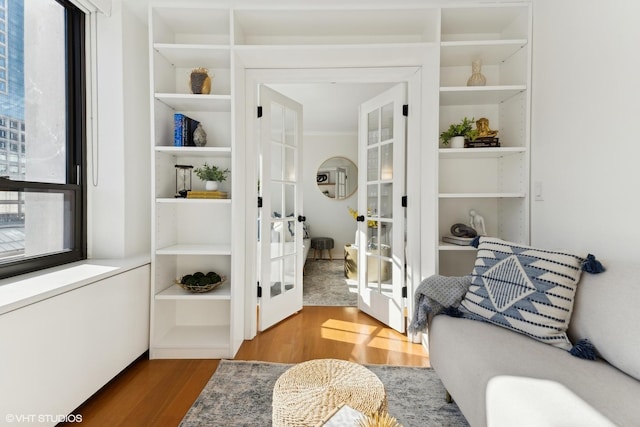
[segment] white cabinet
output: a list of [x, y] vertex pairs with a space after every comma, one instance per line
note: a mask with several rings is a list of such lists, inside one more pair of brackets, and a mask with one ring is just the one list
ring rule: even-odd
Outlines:
[[[152, 140], [151, 146], [152, 176], [152, 280], [150, 358], [213, 358], [232, 357], [235, 352], [232, 323], [232, 302], [235, 284], [232, 269], [233, 157], [230, 26], [230, 11], [225, 9], [193, 8], [182, 6], [152, 6], [150, 10], [150, 65]], [[228, 198], [214, 199], [176, 198], [176, 165], [202, 166], [204, 162], [232, 170], [229, 178], [221, 184], [220, 190], [227, 193]], [[207, 143], [204, 147], [174, 146], [174, 113], [181, 113], [200, 122], [207, 135]], [[227, 277], [223, 285], [207, 293], [192, 293], [184, 290], [175, 283], [182, 275], [213, 271]], [[212, 77], [211, 94], [192, 94], [189, 82], [191, 69], [205, 67]], [[197, 191], [204, 191], [204, 183], [193, 174], [191, 178], [191, 189]]]
[[[442, 243], [442, 236], [449, 234], [451, 226], [456, 223], [469, 224], [469, 210], [474, 209], [484, 217], [487, 234], [520, 243], [529, 243], [529, 147], [530, 17], [530, 6], [526, 5], [492, 6], [443, 9], [441, 14], [439, 132], [447, 129], [450, 124], [458, 122], [464, 117], [489, 119], [491, 129], [499, 131], [500, 147], [452, 149], [439, 146], [438, 196], [439, 274], [462, 275], [471, 272], [475, 255], [475, 248]], [[486, 78], [486, 86], [467, 86], [467, 80], [471, 74], [471, 63], [478, 59], [482, 61], [482, 73]]]

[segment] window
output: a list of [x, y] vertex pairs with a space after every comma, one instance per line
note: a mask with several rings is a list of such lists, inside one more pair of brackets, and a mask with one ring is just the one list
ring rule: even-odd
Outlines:
[[[34, 1], [17, 0], [9, 2], [10, 6], [0, 11], [0, 33], [4, 35], [5, 56], [0, 63], [0, 70], [11, 70], [0, 79], [0, 113], [2, 125], [10, 127], [9, 137], [12, 141], [9, 146], [9, 156], [0, 159], [0, 261], [0, 278], [16, 275], [86, 258], [86, 225], [84, 176], [85, 158], [85, 41], [84, 14], [68, 0], [46, 0]], [[29, 102], [24, 101], [28, 92]]]

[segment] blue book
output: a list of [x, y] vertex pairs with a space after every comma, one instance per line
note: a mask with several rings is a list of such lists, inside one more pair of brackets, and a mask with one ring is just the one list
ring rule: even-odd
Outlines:
[[185, 115], [180, 113], [174, 113], [174, 146], [180, 147], [184, 145], [183, 140], [184, 142], [184, 131]]

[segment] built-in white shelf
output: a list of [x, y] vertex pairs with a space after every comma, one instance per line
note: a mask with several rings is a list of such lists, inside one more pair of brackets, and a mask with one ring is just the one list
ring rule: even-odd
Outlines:
[[155, 295], [155, 299], [174, 300], [231, 300], [230, 280], [227, 278], [226, 282], [211, 291], [203, 293], [194, 293], [185, 290], [177, 284], [175, 284]]
[[465, 246], [452, 244], [448, 243], [440, 242], [438, 249], [441, 251], [475, 251], [478, 249], [472, 246]]
[[156, 255], [231, 255], [231, 245], [212, 244], [210, 245], [196, 244], [177, 244], [157, 249], [156, 251]]
[[165, 146], [156, 146], [155, 151], [159, 153], [163, 153], [179, 157], [221, 157], [230, 158], [232, 151], [230, 147], [187, 147]]
[[481, 59], [484, 65], [500, 64], [509, 58], [528, 44], [526, 39], [515, 39], [513, 40], [492, 40], [466, 41], [446, 41], [441, 43], [441, 67], [458, 66], [470, 66], [472, 62], [477, 59]]
[[231, 112], [231, 95], [225, 95], [189, 94], [167, 93], [156, 93], [154, 98], [176, 111], [196, 111], [219, 112]]
[[521, 147], [488, 147], [486, 148], [443, 148], [439, 149], [439, 153], [440, 159], [470, 159], [493, 158], [500, 158], [525, 153], [527, 148]]
[[432, 43], [393, 43], [386, 44], [296, 45], [242, 45], [236, 46], [232, 49], [244, 66], [248, 68], [254, 67], [277, 68], [285, 61], [292, 67], [311, 68], [325, 67], [328, 61], [336, 66], [351, 67], [397, 66], [418, 65], [422, 63], [427, 46], [436, 46]]
[[223, 68], [230, 69], [230, 46], [226, 45], [187, 44], [163, 43], [154, 43], [154, 49], [175, 67], [190, 67]]
[[231, 205], [231, 199], [215, 199], [179, 198], [157, 198], [156, 201], [157, 203], [166, 204], [172, 204], [187, 205], [191, 204], [196, 205], [216, 205], [220, 204], [225, 205]]
[[440, 199], [449, 199], [456, 198], [454, 199], [469, 198], [523, 198], [526, 196], [525, 193], [506, 193], [497, 192], [493, 193], [440, 193], [439, 196]]
[[157, 347], [162, 348], [191, 349], [223, 349], [228, 352], [230, 332], [229, 325], [214, 326], [202, 325], [194, 326], [176, 325], [167, 331], [157, 342]]
[[440, 106], [457, 105], [475, 105], [498, 104], [502, 103], [526, 90], [526, 85], [507, 85], [503, 86], [462, 86], [440, 87]]

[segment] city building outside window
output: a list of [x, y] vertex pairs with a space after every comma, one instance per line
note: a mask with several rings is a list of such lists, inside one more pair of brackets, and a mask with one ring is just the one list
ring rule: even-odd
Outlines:
[[[86, 258], [85, 157], [85, 15], [68, 0], [0, 0], [0, 126], [11, 129], [9, 139], [18, 143], [9, 143], [9, 155], [0, 156], [0, 279]], [[7, 153], [4, 140], [0, 146]]]

